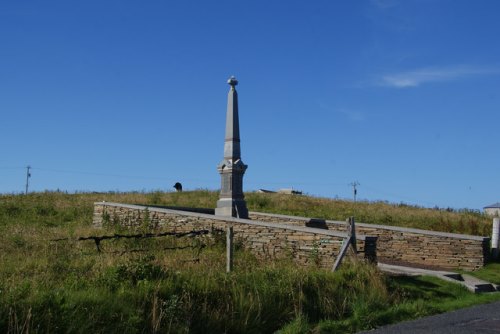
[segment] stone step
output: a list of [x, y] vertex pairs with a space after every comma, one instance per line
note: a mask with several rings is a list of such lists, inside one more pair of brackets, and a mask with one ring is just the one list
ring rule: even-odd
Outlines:
[[470, 291], [472, 291], [476, 293], [485, 292], [491, 292], [500, 291], [500, 286], [487, 282], [472, 276], [466, 274], [462, 274], [462, 277], [464, 281], [464, 283]]
[[423, 275], [436, 277], [447, 281], [457, 283], [463, 285], [470, 291], [476, 293], [500, 291], [500, 286], [491, 283], [477, 278], [470, 275], [453, 272], [432, 270], [403, 266], [393, 265], [381, 263], [378, 263], [378, 266], [381, 271], [389, 274], [411, 276], [421, 276]]

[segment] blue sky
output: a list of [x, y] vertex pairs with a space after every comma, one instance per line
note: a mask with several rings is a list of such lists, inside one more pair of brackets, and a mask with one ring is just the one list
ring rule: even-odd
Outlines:
[[245, 190], [293, 188], [315, 196], [352, 198], [351, 182], [359, 181], [358, 198], [420, 205], [477, 209], [500, 200], [500, 156], [498, 151], [500, 115], [500, 26], [498, 1], [429, 0], [317, 1], [45, 1], [0, 1], [0, 193], [23, 192], [27, 165], [33, 166], [30, 190], [106, 191], [113, 190], [171, 190], [177, 180], [187, 189], [218, 189], [220, 180], [215, 166], [222, 160], [228, 76], [235, 75], [238, 80], [243, 161], [249, 165], [245, 178]]

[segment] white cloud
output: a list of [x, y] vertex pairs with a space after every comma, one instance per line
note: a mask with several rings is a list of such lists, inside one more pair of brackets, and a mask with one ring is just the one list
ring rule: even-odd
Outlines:
[[500, 68], [473, 67], [471, 66], [454, 66], [456, 67], [432, 68], [425, 68], [404, 72], [387, 75], [383, 76], [379, 84], [385, 86], [400, 88], [415, 87], [425, 83], [445, 81], [450, 81], [473, 76], [495, 74], [500, 73]]

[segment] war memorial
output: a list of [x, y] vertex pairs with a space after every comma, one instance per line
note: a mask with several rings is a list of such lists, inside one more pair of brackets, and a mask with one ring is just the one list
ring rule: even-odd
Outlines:
[[[234, 237], [242, 243], [246, 249], [263, 258], [275, 258], [292, 255], [295, 261], [302, 266], [311, 264], [311, 253], [315, 254], [319, 265], [326, 268], [332, 268], [345, 240], [350, 240], [349, 224], [344, 221], [331, 221], [308, 217], [299, 217], [253, 212], [249, 212], [244, 199], [243, 178], [247, 165], [242, 161], [239, 121], [238, 93], [236, 89], [238, 81], [232, 76], [227, 82], [230, 87], [227, 99], [226, 121], [223, 159], [217, 167], [221, 180], [220, 198], [215, 209], [205, 209], [203, 213], [126, 204], [101, 202], [95, 203], [93, 223], [95, 227], [102, 227], [106, 223], [103, 217], [111, 217], [125, 226], [137, 226], [143, 222], [146, 210], [151, 222], [177, 232], [204, 227], [227, 229], [228, 225], [234, 229]], [[357, 257], [380, 262], [421, 268], [477, 270], [487, 263], [490, 256], [490, 238], [486, 237], [432, 231], [391, 226], [367, 224], [358, 222], [355, 228], [356, 249]]]

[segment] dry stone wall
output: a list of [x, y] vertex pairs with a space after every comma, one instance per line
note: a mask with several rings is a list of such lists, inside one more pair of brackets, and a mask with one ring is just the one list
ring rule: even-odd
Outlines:
[[[125, 227], [136, 228], [147, 224], [151, 227], [161, 227], [173, 232], [186, 232], [203, 229], [214, 229], [225, 230], [228, 225], [233, 226], [235, 240], [262, 259], [269, 259], [291, 257], [298, 263], [302, 265], [318, 265], [325, 268], [331, 268], [340, 250], [343, 240], [347, 238], [347, 233], [338, 231], [317, 229], [309, 227], [265, 222], [258, 220], [250, 220], [218, 216], [207, 214], [133, 205], [103, 202], [94, 204], [93, 223], [95, 227], [103, 227], [109, 224], [118, 224]], [[376, 261], [376, 237], [357, 235], [357, 243], [360, 257], [364, 257], [371, 261]]]
[[[356, 223], [356, 233], [378, 237], [377, 242], [377, 258], [379, 262], [432, 268], [474, 270], [481, 268], [489, 260], [489, 252], [490, 238], [486, 237], [447, 233], [416, 229], [390, 226]], [[315, 227], [321, 229], [332, 231], [347, 231], [347, 223], [340, 221], [331, 221], [301, 217], [272, 214], [251, 212], [249, 218], [290, 225]]]

